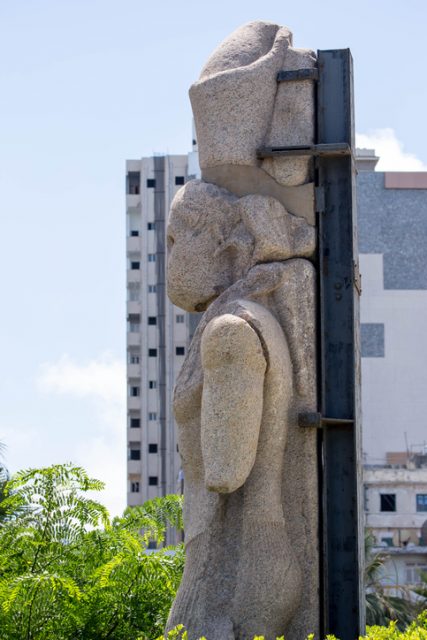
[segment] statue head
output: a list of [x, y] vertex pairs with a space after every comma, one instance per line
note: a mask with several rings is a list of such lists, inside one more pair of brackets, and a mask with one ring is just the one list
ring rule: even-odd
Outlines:
[[168, 253], [168, 294], [173, 303], [189, 311], [204, 311], [212, 301], [236, 281], [245, 276], [254, 265], [267, 262], [280, 261], [295, 257], [312, 257], [315, 250], [315, 230], [305, 219], [289, 214], [277, 200], [269, 196], [251, 195], [240, 198], [212, 184], [197, 180], [189, 181], [176, 195], [171, 207], [167, 233]]

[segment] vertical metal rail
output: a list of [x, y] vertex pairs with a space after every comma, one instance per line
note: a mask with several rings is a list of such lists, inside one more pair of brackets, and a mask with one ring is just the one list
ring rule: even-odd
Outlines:
[[158, 383], [160, 438], [160, 448], [161, 470], [160, 487], [162, 496], [166, 495], [167, 479], [167, 448], [166, 397], [166, 312], [165, 307], [166, 301], [165, 278], [165, 201], [165, 156], [155, 156], [154, 161], [154, 175], [155, 179], [154, 202], [154, 212], [156, 239], [156, 290], [157, 304], [158, 346]]
[[319, 223], [320, 338], [320, 398], [322, 419], [323, 513], [323, 602], [324, 633], [334, 633], [341, 640], [356, 640], [364, 628], [363, 546], [361, 499], [360, 419], [359, 285], [355, 185], [352, 57], [349, 50], [318, 51], [317, 115], [317, 141], [318, 145], [346, 143], [350, 146], [348, 155], [318, 155], [316, 160], [317, 204]]

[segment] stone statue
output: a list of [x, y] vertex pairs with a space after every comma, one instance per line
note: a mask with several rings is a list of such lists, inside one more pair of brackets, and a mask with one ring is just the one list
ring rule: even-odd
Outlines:
[[299, 411], [316, 411], [315, 326], [315, 270], [311, 261], [316, 249], [311, 176], [312, 169], [309, 158], [258, 160], [256, 150], [266, 144], [306, 144], [313, 140], [313, 86], [309, 80], [278, 88], [275, 75], [281, 69], [314, 66], [313, 53], [292, 48], [290, 31], [270, 23], [254, 22], [236, 31], [214, 52], [190, 92], [196, 123], [203, 180], [191, 180], [177, 194], [172, 205], [168, 227], [168, 294], [173, 303], [189, 311], [204, 311], [176, 384], [174, 406], [185, 481], [185, 523], [186, 563], [183, 579], [169, 617], [168, 628], [184, 623], [192, 640], [204, 635], [210, 640], [250, 639], [261, 633], [269, 640], [285, 633], [287, 640], [299, 640], [318, 629], [317, 473], [316, 434], [296, 426]]

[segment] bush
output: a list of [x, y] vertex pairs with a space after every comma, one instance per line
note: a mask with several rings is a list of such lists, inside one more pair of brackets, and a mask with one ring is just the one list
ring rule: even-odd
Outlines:
[[[389, 626], [374, 626], [368, 627], [366, 635], [360, 637], [359, 640], [427, 640], [427, 609], [413, 622], [409, 625], [405, 631], [399, 631], [395, 621], [390, 622]], [[156, 640], [187, 640], [187, 634], [181, 624], [173, 630], [169, 632], [167, 636], [161, 636]], [[325, 640], [338, 640], [334, 635], [327, 635]], [[254, 636], [253, 640], [264, 640], [264, 636]], [[310, 634], [306, 640], [315, 640], [314, 634]], [[282, 637], [275, 640], [285, 640]], [[206, 640], [204, 637], [197, 640]], [[136, 640], [144, 640], [142, 637]]]
[[88, 492], [103, 489], [103, 483], [89, 478], [83, 469], [69, 465], [57, 465], [42, 469], [34, 469], [18, 473], [5, 487], [6, 496], [2, 503], [3, 519], [0, 523], [0, 640], [133, 640], [139, 636], [145, 639], [156, 637], [161, 633], [181, 578], [184, 561], [182, 546], [166, 548], [154, 553], [146, 553], [149, 540], [161, 543], [167, 526], [182, 527], [181, 498], [174, 496], [152, 500], [139, 507], [127, 509], [122, 517], [111, 520], [105, 507], [88, 496]]

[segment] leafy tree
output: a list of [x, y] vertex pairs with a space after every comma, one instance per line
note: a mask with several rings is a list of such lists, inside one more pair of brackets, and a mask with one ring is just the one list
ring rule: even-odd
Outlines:
[[32, 469], [18, 473], [6, 485], [6, 497], [3, 502], [5, 517], [0, 524], [0, 640], [133, 640], [137, 637], [154, 638], [161, 632], [181, 578], [184, 560], [182, 547], [149, 553], [147, 547], [150, 539], [162, 544], [167, 526], [182, 527], [181, 500], [177, 495], [147, 502], [142, 506], [126, 510], [122, 517], [111, 520], [105, 507], [91, 497], [89, 493], [104, 488], [102, 483], [88, 477], [84, 469], [67, 464], [40, 469]]

